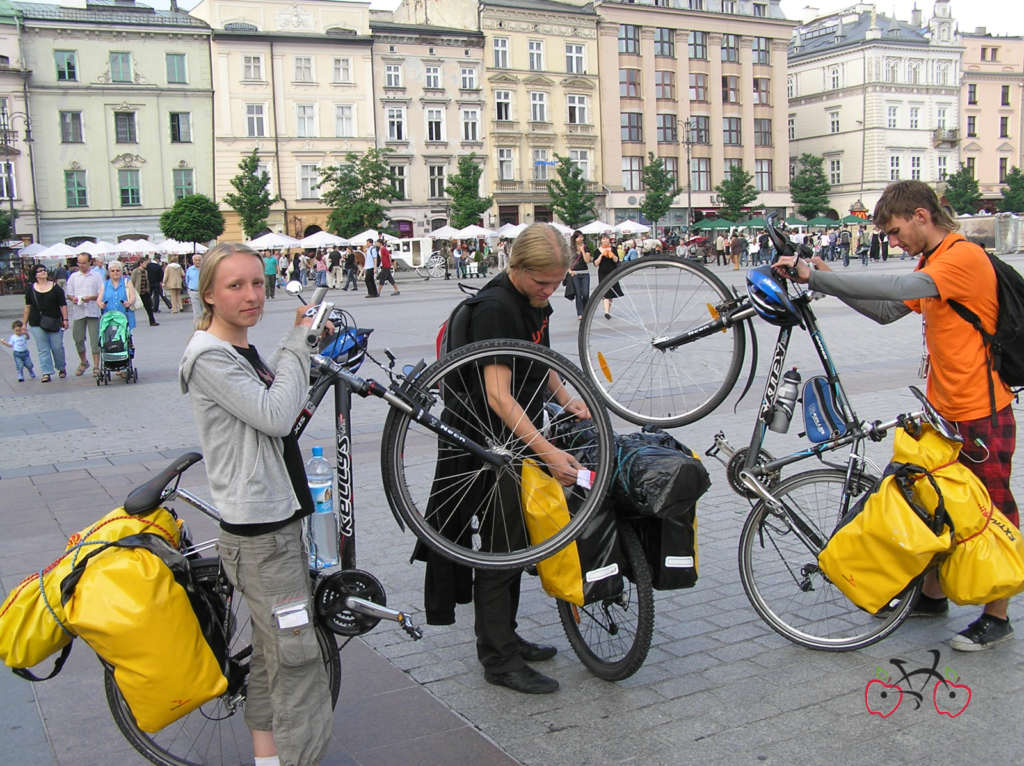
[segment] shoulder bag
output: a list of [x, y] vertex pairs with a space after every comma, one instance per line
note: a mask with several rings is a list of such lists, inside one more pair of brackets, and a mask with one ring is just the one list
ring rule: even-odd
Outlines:
[[49, 315], [44, 314], [38, 301], [38, 297], [34, 286], [30, 286], [32, 298], [36, 308], [39, 313], [39, 327], [45, 331], [50, 333], [59, 332], [62, 328], [62, 320]]

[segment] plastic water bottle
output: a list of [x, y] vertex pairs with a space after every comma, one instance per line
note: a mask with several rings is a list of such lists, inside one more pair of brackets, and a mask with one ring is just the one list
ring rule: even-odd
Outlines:
[[323, 455], [323, 448], [318, 446], [312, 449], [312, 456], [305, 464], [307, 479], [315, 510], [307, 519], [310, 563], [311, 568], [326, 569], [339, 565], [338, 544], [338, 522], [334, 510], [333, 490], [334, 484], [333, 470]]
[[801, 376], [795, 367], [784, 374], [777, 393], [769, 428], [773, 431], [779, 433], [787, 433], [796, 404]]

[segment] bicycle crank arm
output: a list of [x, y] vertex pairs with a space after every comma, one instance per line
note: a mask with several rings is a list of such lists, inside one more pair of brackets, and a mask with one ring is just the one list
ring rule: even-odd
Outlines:
[[736, 454], [736, 450], [727, 439], [723, 431], [719, 431], [714, 437], [712, 446], [706, 450], [705, 455], [709, 457], [713, 457], [727, 467], [732, 457]]
[[376, 619], [382, 619], [397, 622], [409, 636], [416, 640], [422, 639], [422, 630], [414, 624], [406, 613], [386, 607], [368, 600], [355, 596], [346, 596], [344, 602], [346, 608], [354, 612]]

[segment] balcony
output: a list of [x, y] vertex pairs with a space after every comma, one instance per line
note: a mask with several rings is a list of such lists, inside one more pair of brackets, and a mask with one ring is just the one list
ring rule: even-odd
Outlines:
[[500, 179], [496, 181], [496, 192], [518, 192], [522, 191], [523, 183], [521, 180], [516, 180]]
[[594, 126], [592, 124], [572, 123], [568, 123], [566, 126], [566, 132], [569, 134], [592, 134], [594, 130]]
[[960, 137], [959, 130], [955, 128], [951, 129], [937, 128], [933, 130], [933, 145], [937, 147], [944, 145], [954, 146], [959, 143]]
[[491, 122], [491, 133], [516, 134], [521, 133], [521, 129], [518, 121], [512, 120], [495, 120]]
[[532, 190], [540, 192], [547, 192], [549, 180], [547, 179], [535, 179], [531, 181]]

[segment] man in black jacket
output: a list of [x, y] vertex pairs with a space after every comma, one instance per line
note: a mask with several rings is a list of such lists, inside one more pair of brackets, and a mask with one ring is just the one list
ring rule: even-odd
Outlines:
[[171, 307], [170, 300], [163, 295], [162, 286], [164, 268], [155, 255], [146, 265], [146, 271], [150, 295], [149, 298], [153, 313], [160, 313], [159, 306], [162, 298], [169, 310]]

